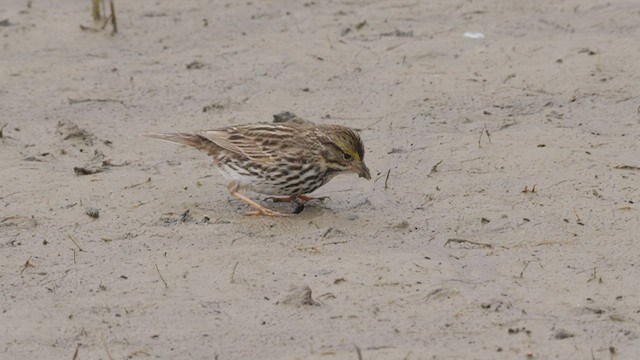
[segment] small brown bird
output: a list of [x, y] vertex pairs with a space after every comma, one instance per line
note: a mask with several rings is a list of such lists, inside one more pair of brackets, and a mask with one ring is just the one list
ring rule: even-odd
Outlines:
[[233, 126], [214, 130], [198, 131], [194, 133], [147, 134], [147, 136], [191, 146], [206, 152], [212, 156], [218, 169], [230, 181], [228, 188], [231, 194], [257, 210], [246, 215], [291, 216], [267, 208], [252, 200], [238, 191], [248, 190], [267, 195], [276, 202], [295, 202], [298, 206], [295, 213], [301, 212], [306, 202], [317, 198], [305, 195], [316, 190], [340, 173], [353, 172], [366, 179], [370, 180], [370, 172], [364, 162], [364, 146], [358, 134], [352, 129], [337, 125], [323, 125], [288, 123], [260, 123], [256, 124]]

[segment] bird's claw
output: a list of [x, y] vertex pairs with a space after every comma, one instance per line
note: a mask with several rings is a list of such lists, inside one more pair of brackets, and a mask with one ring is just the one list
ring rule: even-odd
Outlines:
[[328, 196], [323, 196], [313, 197], [304, 195], [300, 195], [298, 198], [298, 200], [302, 200], [303, 202], [307, 202], [313, 200], [318, 200], [322, 202], [323, 202], [326, 200], [330, 200], [332, 199]]
[[332, 200], [327, 196], [323, 196], [315, 197], [304, 195], [299, 195], [295, 196], [285, 196], [283, 197], [273, 196], [265, 198], [265, 200], [270, 200], [274, 202], [295, 202], [299, 204], [303, 204], [310, 201], [315, 200], [323, 201], [328, 200]]
[[245, 213], [245, 216], [263, 216], [282, 217], [289, 217], [294, 215], [290, 214], [282, 213], [264, 208], [264, 209], [257, 210]]

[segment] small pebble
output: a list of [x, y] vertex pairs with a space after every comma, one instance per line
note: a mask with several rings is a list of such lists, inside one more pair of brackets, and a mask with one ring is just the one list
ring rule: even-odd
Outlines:
[[85, 210], [86, 215], [87, 215], [93, 218], [98, 218], [99, 216], [99, 209], [91, 207], [90, 207]]

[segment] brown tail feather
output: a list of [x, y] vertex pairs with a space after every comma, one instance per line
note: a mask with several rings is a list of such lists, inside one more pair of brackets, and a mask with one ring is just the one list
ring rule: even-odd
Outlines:
[[144, 134], [144, 136], [182, 144], [191, 146], [200, 149], [205, 148], [201, 137], [197, 135], [193, 134], [185, 133], [166, 133], [162, 134], [154, 133]]
[[162, 134], [152, 133], [150, 134], [144, 134], [145, 136], [181, 144], [187, 145], [206, 152], [210, 155], [214, 156], [219, 153], [220, 149], [218, 145], [206, 138], [202, 136], [196, 134], [184, 133], [166, 133]]

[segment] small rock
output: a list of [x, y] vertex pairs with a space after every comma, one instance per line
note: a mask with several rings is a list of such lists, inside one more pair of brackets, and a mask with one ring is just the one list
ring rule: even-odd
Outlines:
[[562, 340], [568, 338], [574, 337], [575, 335], [563, 329], [560, 329], [554, 334], [554, 338], [558, 340]]
[[185, 212], [180, 215], [180, 221], [184, 223], [193, 221], [193, 218], [191, 214], [189, 209], [188, 208]]
[[74, 171], [76, 175], [90, 175], [99, 173], [103, 172], [103, 169], [95, 167], [74, 167]]
[[284, 123], [288, 122], [300, 124], [314, 124], [311, 122], [301, 118], [295, 114], [291, 112], [287, 111], [284, 111], [273, 115], [273, 122], [276, 123]]
[[312, 292], [309, 286], [298, 286], [300, 287], [295, 287], [290, 290], [289, 293], [280, 303], [287, 305], [291, 305], [299, 307], [304, 306], [316, 306], [321, 305], [311, 297]]
[[85, 210], [86, 215], [87, 215], [95, 219], [97, 219], [99, 216], [99, 209], [91, 207], [90, 207]]
[[201, 69], [205, 67], [205, 64], [201, 62], [197, 61], [194, 61], [186, 65], [187, 70], [190, 70]]

